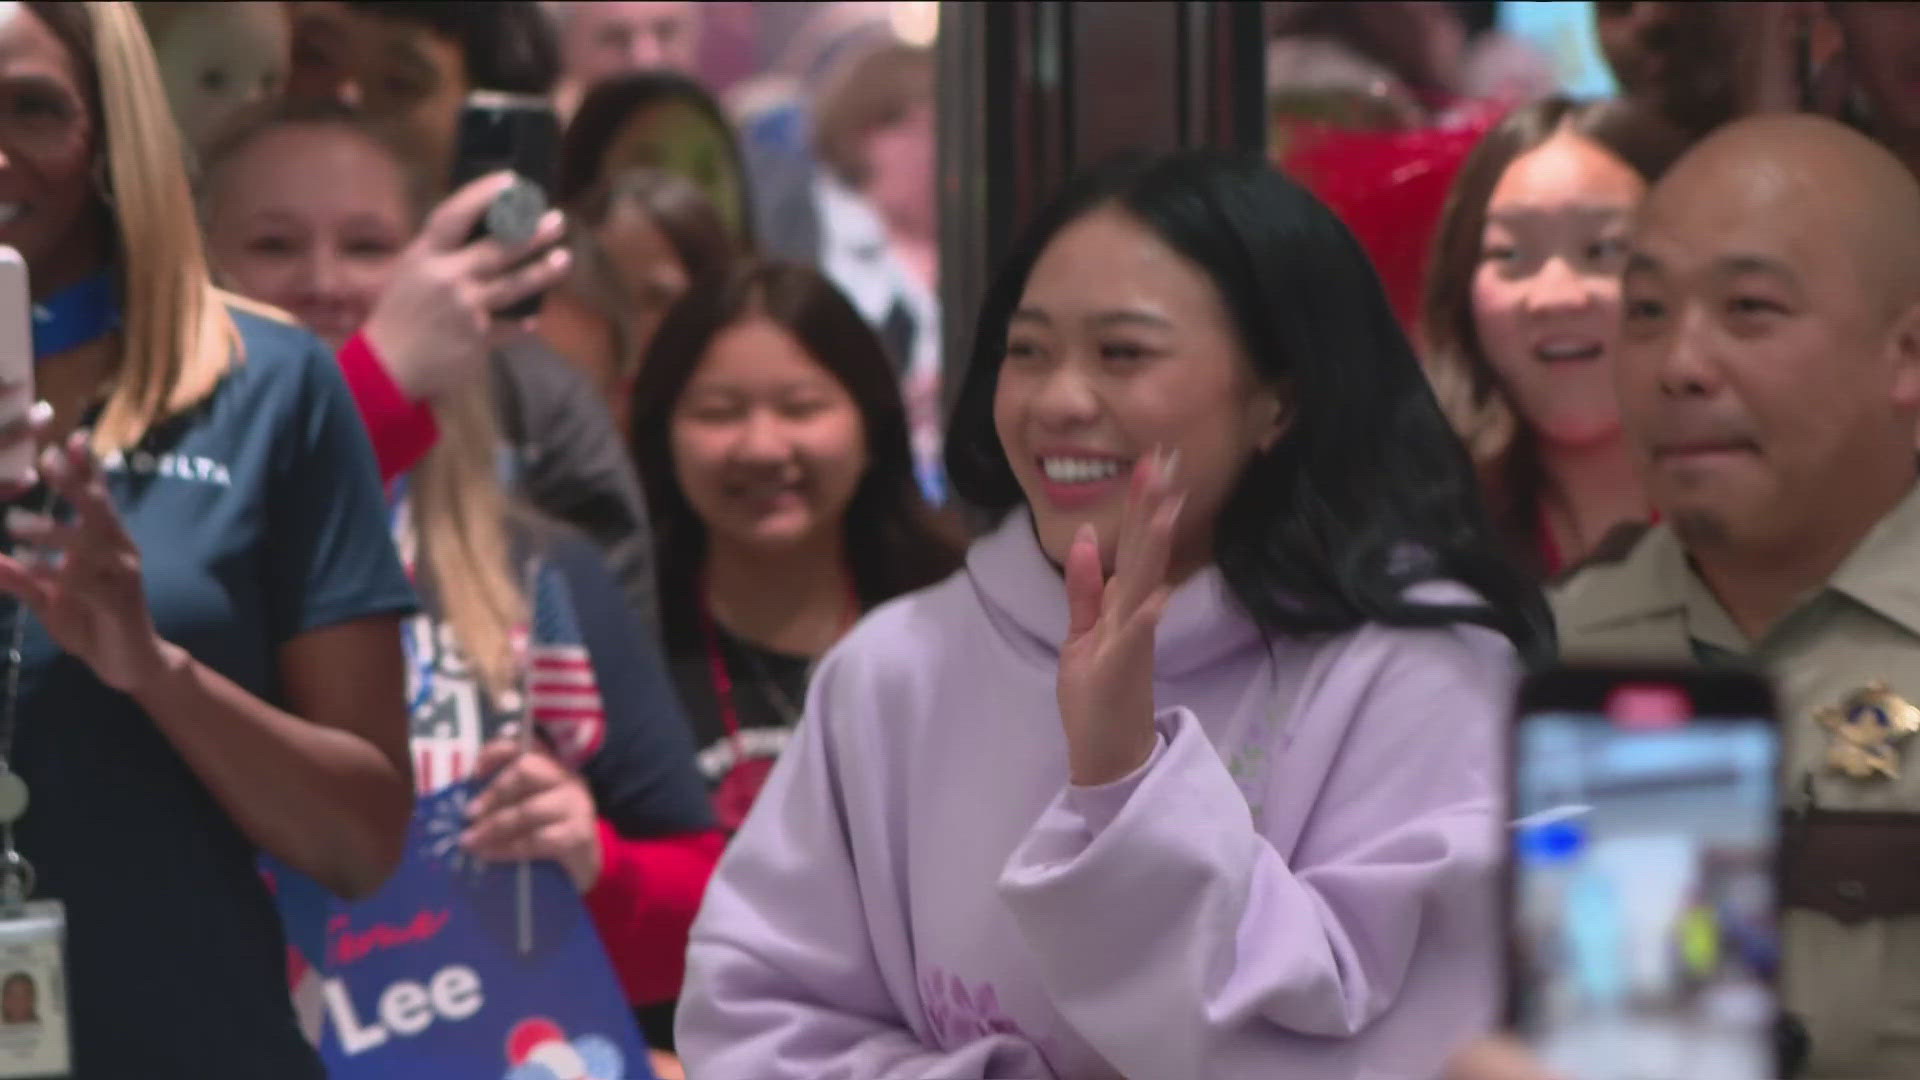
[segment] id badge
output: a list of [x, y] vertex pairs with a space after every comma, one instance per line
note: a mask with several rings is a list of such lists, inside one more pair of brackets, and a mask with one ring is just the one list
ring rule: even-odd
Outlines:
[[70, 1076], [71, 1054], [68, 991], [64, 962], [65, 915], [63, 905], [55, 900], [27, 902], [17, 915], [0, 916], [0, 1080], [19, 1078], [64, 1078]]

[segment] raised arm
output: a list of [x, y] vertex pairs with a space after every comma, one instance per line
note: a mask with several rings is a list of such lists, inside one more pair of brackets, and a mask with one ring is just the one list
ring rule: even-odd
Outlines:
[[[1061, 1013], [1125, 1076], [1350, 1075], [1435, 1075], [1448, 1052], [1493, 1024], [1499, 951], [1493, 905], [1498, 854], [1498, 761], [1512, 668], [1506, 645], [1485, 632], [1434, 630], [1381, 660], [1363, 692], [1346, 701], [1320, 696], [1310, 717], [1296, 714], [1291, 724], [1334, 725], [1339, 747], [1299, 835], [1275, 846], [1196, 718], [1181, 708], [1157, 716], [1158, 746], [1136, 772], [1102, 787], [1065, 787], [1009, 860], [1000, 887]], [[1306, 751], [1297, 745], [1265, 747], [1268, 761]]]

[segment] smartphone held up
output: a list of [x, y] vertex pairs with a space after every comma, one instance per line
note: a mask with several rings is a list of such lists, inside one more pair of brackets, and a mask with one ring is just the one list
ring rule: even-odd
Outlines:
[[31, 438], [23, 437], [35, 399], [33, 370], [32, 305], [26, 262], [19, 252], [9, 246], [0, 245], [0, 486], [20, 481], [31, 474], [36, 449]]
[[[491, 236], [510, 248], [525, 244], [537, 231], [538, 223], [548, 208], [560, 138], [559, 122], [549, 101], [539, 96], [483, 91], [469, 95], [460, 117], [452, 179], [454, 190], [479, 177], [502, 171], [514, 173], [515, 182], [494, 199], [476, 229], [474, 239]], [[539, 313], [543, 297], [537, 294], [496, 313], [504, 319], [527, 319]], [[545, 252], [533, 252], [528, 259], [540, 257]]]
[[1777, 889], [1779, 733], [1770, 689], [1760, 677], [1740, 671], [1562, 668], [1536, 673], [1523, 686], [1511, 757], [1512, 853], [1508, 889], [1509, 976], [1513, 1028], [1548, 1068], [1572, 1080], [1770, 1080], [1789, 1074], [1779, 1048]]

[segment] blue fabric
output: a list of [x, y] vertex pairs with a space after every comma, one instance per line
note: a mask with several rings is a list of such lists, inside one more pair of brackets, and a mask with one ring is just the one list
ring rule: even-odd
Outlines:
[[116, 269], [109, 266], [33, 305], [31, 312], [33, 349], [36, 360], [63, 353], [93, 341], [118, 328], [122, 320]]
[[[319, 1078], [319, 1064], [291, 1016], [280, 921], [257, 868], [255, 849], [147, 715], [30, 624], [24, 650], [16, 765], [32, 788], [34, 805], [18, 830], [21, 849], [41, 871], [41, 892], [67, 903], [77, 1080], [118, 1080], [125, 1077]], [[345, 383], [324, 345], [303, 330], [235, 311], [246, 354], [204, 403], [155, 429], [135, 450], [106, 461], [109, 491], [141, 553], [150, 609], [158, 632], [248, 691], [285, 706], [276, 666], [279, 648], [305, 632], [363, 617], [409, 612], [415, 601], [389, 538], [375, 458]]]

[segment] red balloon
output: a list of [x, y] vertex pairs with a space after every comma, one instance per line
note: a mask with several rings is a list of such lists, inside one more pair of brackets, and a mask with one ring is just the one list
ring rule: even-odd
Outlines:
[[509, 1065], [518, 1065], [524, 1062], [529, 1054], [541, 1044], [551, 1041], [565, 1041], [564, 1031], [553, 1021], [540, 1017], [525, 1019], [514, 1026], [508, 1034], [506, 1048]]
[[1417, 322], [1426, 261], [1453, 180], [1471, 149], [1499, 118], [1498, 108], [1483, 108], [1432, 127], [1392, 131], [1354, 130], [1319, 124], [1294, 124], [1279, 166], [1313, 192], [1343, 220], [1367, 252], [1404, 327], [1411, 330]]

